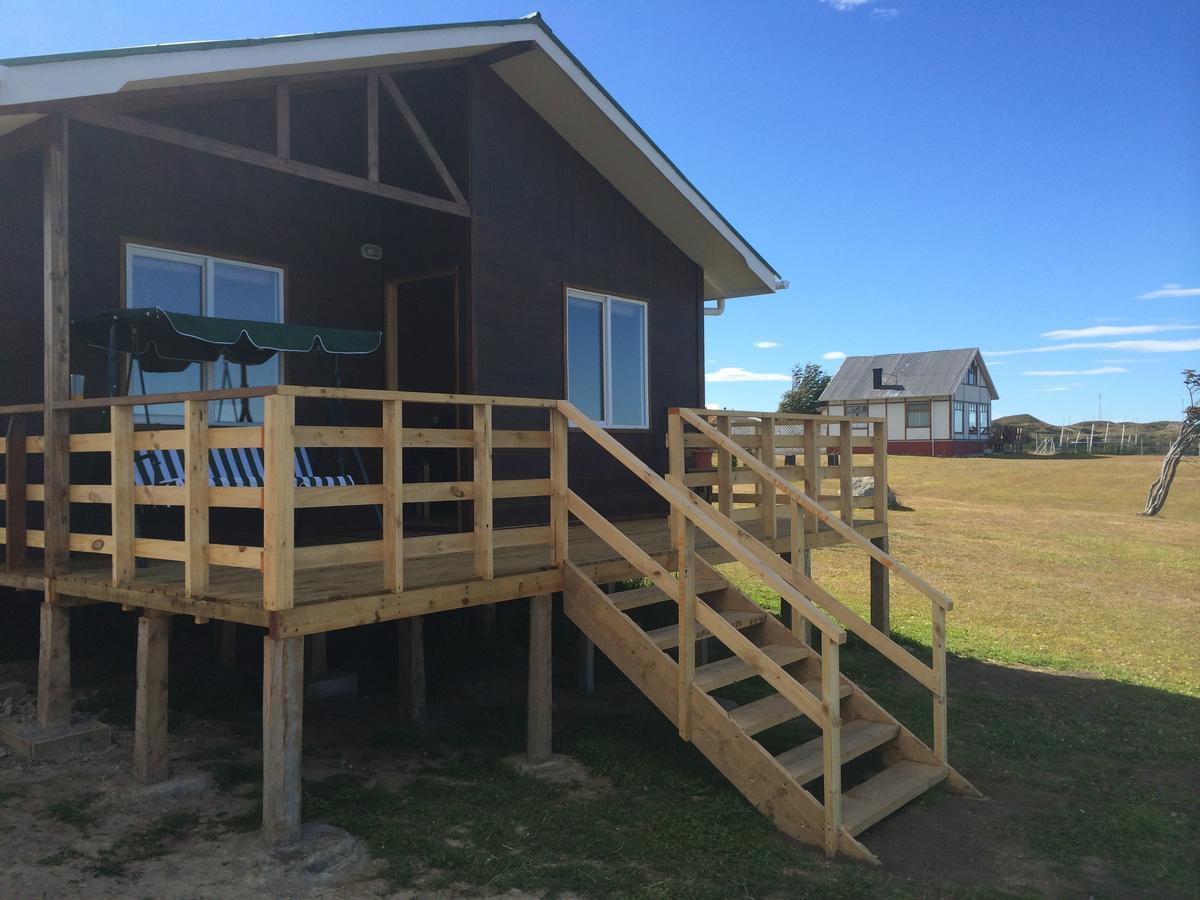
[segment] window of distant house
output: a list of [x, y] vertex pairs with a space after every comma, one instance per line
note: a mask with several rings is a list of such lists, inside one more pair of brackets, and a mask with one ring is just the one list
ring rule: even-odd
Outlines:
[[[847, 416], [854, 417], [865, 417], [869, 416], [869, 404], [846, 404], [845, 408]], [[857, 432], [868, 433], [870, 428], [867, 423], [856, 423], [852, 425], [852, 429]]]
[[978, 373], [976, 364], [972, 363], [968, 369], [966, 375], [966, 384], [971, 385], [976, 385], [978, 382]]
[[930, 426], [930, 401], [910, 401], [906, 403], [906, 427], [911, 428], [926, 428]]
[[968, 404], [968, 412], [969, 418], [968, 425], [969, 429], [968, 433], [971, 435], [978, 435], [978, 411], [979, 407], [975, 404]]
[[614, 296], [571, 290], [567, 296], [567, 395], [570, 402], [599, 423], [612, 428], [648, 428], [647, 307], [643, 302]]
[[979, 404], [979, 422], [980, 434], [984, 436], [988, 435], [990, 424], [990, 407], [986, 404]]
[[[127, 244], [126, 253], [126, 306], [130, 308], [158, 307], [168, 312], [280, 323], [283, 304], [283, 269], [195, 254]], [[130, 378], [129, 393], [135, 394], [146, 393], [164, 393], [241, 387], [241, 367], [219, 359], [216, 363], [193, 363], [179, 373], [137, 372], [136, 362]], [[247, 384], [252, 387], [277, 384], [282, 379], [278, 354], [264, 364], [247, 367]], [[228, 400], [211, 403], [210, 421], [236, 423], [242, 403]], [[161, 422], [182, 422], [182, 403], [151, 407], [151, 416]], [[262, 398], [251, 400], [251, 415], [254, 421], [262, 422]]]
[[954, 401], [953, 406], [953, 430], [955, 434], [963, 434], [965, 426], [965, 403], [962, 401]]

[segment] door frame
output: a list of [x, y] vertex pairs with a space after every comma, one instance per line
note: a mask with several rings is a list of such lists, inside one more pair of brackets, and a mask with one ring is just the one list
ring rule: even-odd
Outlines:
[[449, 393], [459, 393], [461, 389], [461, 349], [460, 340], [461, 320], [459, 270], [457, 266], [415, 275], [391, 277], [385, 280], [384, 338], [385, 358], [385, 386], [387, 390], [398, 391], [399, 371], [397, 332], [399, 324], [399, 304], [401, 292], [405, 285], [446, 278], [452, 279], [453, 328], [452, 343], [454, 356], [453, 383]]

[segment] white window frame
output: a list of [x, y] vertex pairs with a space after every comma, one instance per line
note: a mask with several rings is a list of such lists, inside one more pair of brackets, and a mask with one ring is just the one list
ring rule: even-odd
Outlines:
[[[564, 376], [566, 397], [570, 398], [570, 303], [572, 299], [596, 302], [602, 305], [601, 325], [602, 329], [602, 342], [601, 355], [603, 398], [603, 417], [594, 421], [603, 427], [611, 429], [648, 430], [650, 426], [649, 409], [649, 325], [648, 302], [613, 294], [605, 294], [568, 287], [564, 297], [564, 337], [565, 357]], [[642, 314], [642, 359], [643, 363], [641, 408], [642, 422], [637, 425], [612, 423], [613, 409], [611, 328], [611, 309], [614, 304], [627, 304], [640, 307]]]
[[952, 433], [955, 435], [965, 435], [967, 426], [966, 402], [959, 400], [952, 401]]
[[[125, 285], [123, 301], [126, 309], [149, 307], [134, 307], [131, 302], [134, 288], [133, 264], [136, 257], [154, 258], [200, 266], [202, 270], [201, 291], [201, 308], [198, 314], [207, 317], [213, 316], [215, 305], [215, 267], [220, 264], [276, 273], [278, 287], [275, 306], [275, 323], [283, 323], [286, 273], [282, 267], [253, 263], [211, 254], [201, 254], [127, 242], [125, 246]], [[197, 363], [200, 368], [200, 390], [217, 389], [217, 363]], [[155, 418], [165, 422], [183, 419], [182, 417], [160, 411], [155, 414]], [[280, 382], [284, 381], [283, 360], [282, 355], [277, 355]], [[214, 417], [216, 405], [221, 401], [213, 401]]]

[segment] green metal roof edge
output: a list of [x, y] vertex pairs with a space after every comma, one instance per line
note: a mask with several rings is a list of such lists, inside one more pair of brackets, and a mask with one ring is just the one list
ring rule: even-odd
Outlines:
[[780, 274], [694, 184], [563, 42], [557, 36], [539, 13], [520, 18], [386, 27], [254, 38], [147, 45], [132, 47], [0, 59], [0, 65], [12, 67], [46, 63], [154, 54], [158, 53], [200, 51], [355, 36], [439, 30], [455, 28], [536, 24], [574, 64], [664, 160], [678, 176], [715, 214], [761, 263], [778, 278]]

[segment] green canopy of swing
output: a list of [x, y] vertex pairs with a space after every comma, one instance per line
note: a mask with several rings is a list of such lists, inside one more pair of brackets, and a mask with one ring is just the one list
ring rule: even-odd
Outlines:
[[208, 317], [168, 311], [155, 307], [105, 311], [72, 322], [75, 333], [90, 346], [134, 355], [144, 372], [180, 372], [193, 362], [214, 362], [222, 357], [235, 364], [256, 365], [265, 362], [278, 352], [309, 352], [320, 350], [333, 354], [368, 354], [380, 348], [382, 332]]

